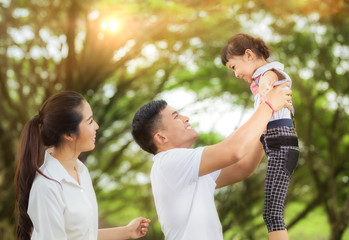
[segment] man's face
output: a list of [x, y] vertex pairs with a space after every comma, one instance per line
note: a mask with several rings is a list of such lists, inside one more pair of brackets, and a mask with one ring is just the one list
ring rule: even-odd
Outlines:
[[189, 123], [189, 118], [183, 115], [179, 114], [176, 110], [169, 106], [165, 106], [167, 107], [160, 112], [162, 117], [161, 122], [163, 128], [159, 132], [166, 137], [168, 141], [168, 145], [175, 148], [187, 148], [191, 147], [193, 143], [194, 143], [198, 136], [197, 132], [193, 129]]

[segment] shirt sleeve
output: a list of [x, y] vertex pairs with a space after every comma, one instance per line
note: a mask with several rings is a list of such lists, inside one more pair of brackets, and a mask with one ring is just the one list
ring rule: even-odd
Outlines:
[[67, 236], [65, 231], [64, 210], [64, 203], [60, 192], [61, 185], [53, 180], [45, 179], [41, 179], [33, 184], [30, 193], [28, 208], [28, 213], [34, 226], [34, 229], [32, 235], [32, 240], [42, 240], [53, 239], [66, 240]]
[[221, 168], [220, 170], [218, 170], [214, 172], [210, 173], [211, 178], [215, 181], [216, 181], [219, 176], [221, 172]]
[[205, 149], [202, 147], [194, 149], [190, 149], [182, 148], [170, 150], [163, 156], [160, 162], [161, 166], [161, 170], [170, 185], [177, 189], [190, 184], [197, 181], [199, 177], [199, 171], [203, 149]]

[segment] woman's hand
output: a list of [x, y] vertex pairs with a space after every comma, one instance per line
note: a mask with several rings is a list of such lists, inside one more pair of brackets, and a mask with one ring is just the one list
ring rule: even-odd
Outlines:
[[129, 235], [131, 239], [136, 239], [145, 236], [148, 230], [149, 224], [151, 220], [142, 217], [138, 217], [138, 218], [132, 220], [126, 227], [128, 230], [130, 234]]

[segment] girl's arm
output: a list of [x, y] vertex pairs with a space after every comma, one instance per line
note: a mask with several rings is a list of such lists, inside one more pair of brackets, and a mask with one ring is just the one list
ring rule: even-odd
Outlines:
[[126, 226], [110, 228], [99, 229], [98, 232], [98, 240], [117, 240], [136, 239], [145, 236], [147, 232], [149, 226], [150, 220], [142, 217], [141, 217], [134, 219]]
[[273, 88], [274, 84], [278, 79], [278, 77], [276, 73], [273, 71], [272, 70], [265, 72], [265, 73], [263, 76], [262, 75], [259, 81], [259, 86], [258, 90], [259, 92], [261, 103], [267, 101], [267, 95], [272, 88]]

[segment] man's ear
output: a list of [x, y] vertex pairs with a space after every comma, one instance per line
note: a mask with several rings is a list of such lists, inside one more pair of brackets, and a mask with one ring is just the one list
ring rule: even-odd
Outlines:
[[167, 143], [168, 141], [167, 137], [160, 132], [156, 132], [158, 133], [155, 133], [153, 137], [156, 144], [157, 145], [162, 145]]

